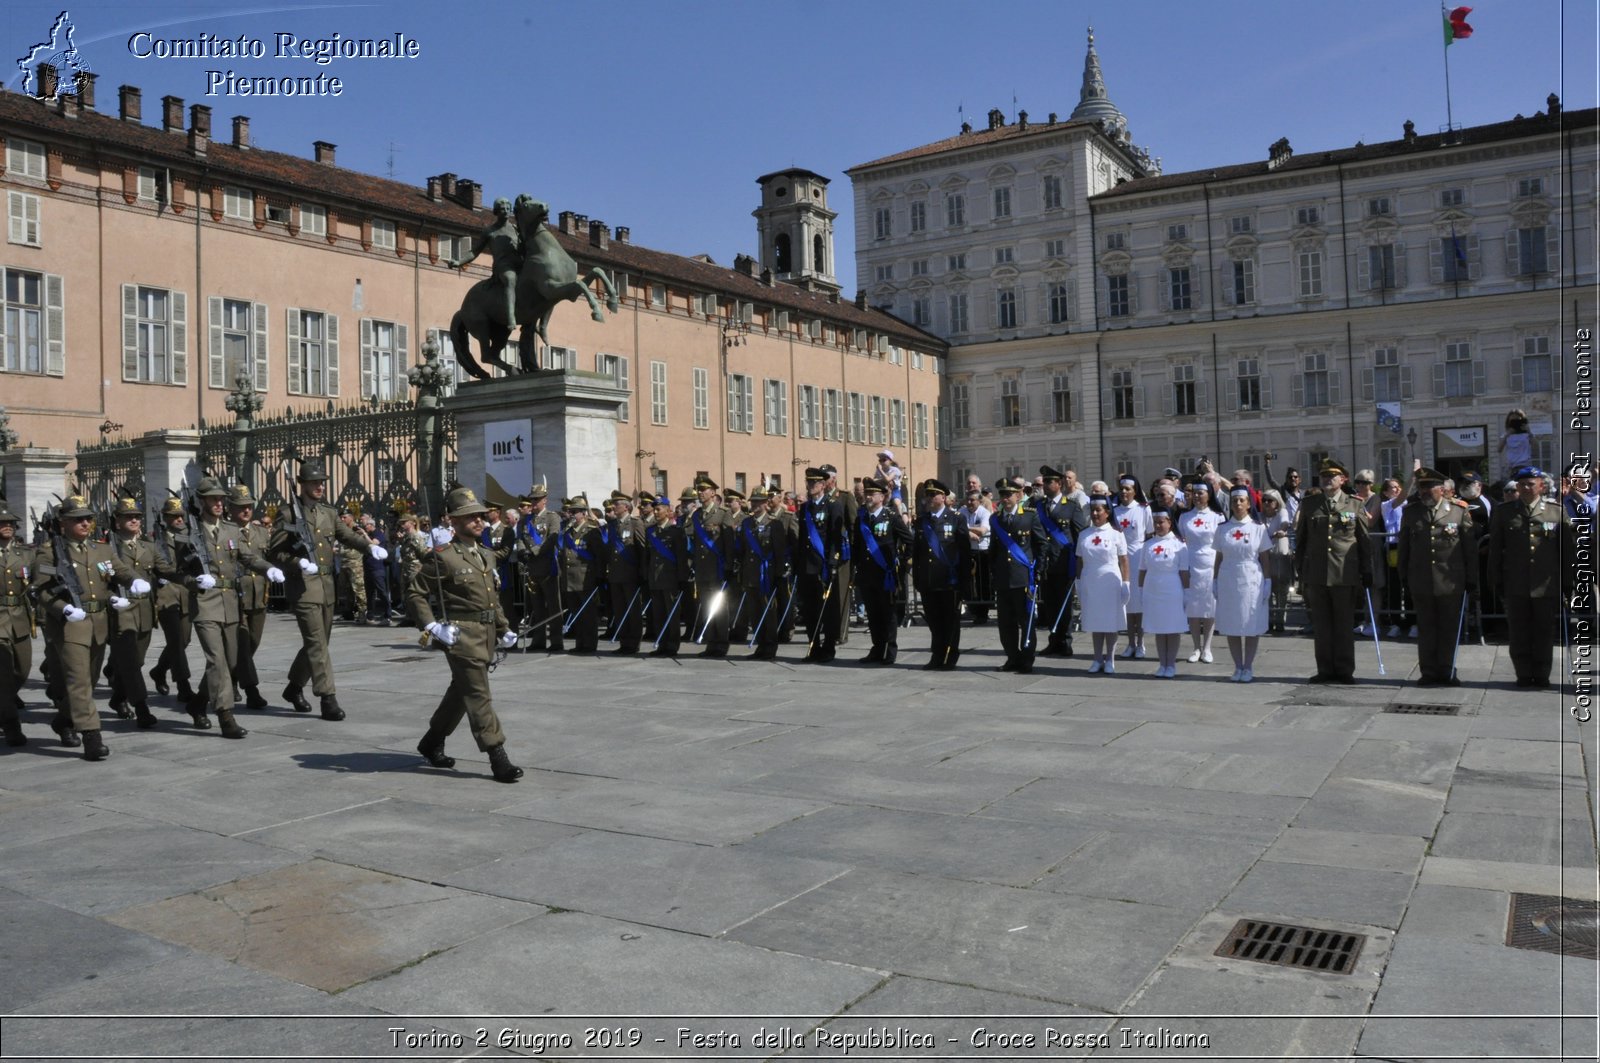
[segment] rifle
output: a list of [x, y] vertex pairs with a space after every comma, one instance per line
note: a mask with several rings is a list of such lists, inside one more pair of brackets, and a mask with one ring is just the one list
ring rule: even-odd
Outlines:
[[287, 528], [295, 537], [306, 559], [316, 564], [316, 543], [312, 529], [308, 521], [298, 492], [285, 471], [285, 481], [290, 487], [286, 500], [290, 518], [286, 523]]
[[55, 576], [72, 606], [82, 610], [84, 594], [78, 575], [67, 556], [67, 546], [61, 533], [59, 513], [57, 506], [47, 506], [41, 526], [49, 537], [53, 563], [48, 565], [36, 565], [39, 571], [45, 574]]
[[200, 569], [197, 575], [213, 575], [214, 560], [210, 550], [208, 537], [203, 527], [200, 517], [198, 496], [186, 485], [183, 495], [186, 523], [186, 535], [184, 539], [188, 544]]

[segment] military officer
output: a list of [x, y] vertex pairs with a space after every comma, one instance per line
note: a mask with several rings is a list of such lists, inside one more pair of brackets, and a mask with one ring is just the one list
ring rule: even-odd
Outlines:
[[693, 586], [693, 579], [683, 525], [679, 523], [674, 507], [663, 500], [656, 505], [656, 522], [646, 529], [646, 542], [649, 548], [646, 577], [651, 599], [651, 610], [657, 619], [658, 633], [651, 656], [675, 657], [681, 644], [682, 615]]
[[[233, 673], [236, 684], [244, 689], [247, 708], [258, 710], [268, 707], [269, 701], [259, 692], [259, 678], [254, 659], [264, 634], [266, 615], [269, 603], [269, 581], [266, 575], [241, 564], [237, 573], [240, 613], [238, 632], [237, 664]], [[228, 514], [240, 530], [240, 540], [259, 556], [266, 557], [271, 535], [264, 526], [253, 519], [256, 501], [247, 485], [238, 483], [228, 493]]]
[[544, 484], [533, 486], [522, 498], [524, 513], [519, 523], [516, 541], [517, 551], [520, 555], [526, 604], [526, 620], [535, 624], [528, 632], [528, 650], [541, 651], [549, 647], [555, 652], [562, 652], [561, 627], [566, 618], [558, 614], [562, 607], [559, 582], [556, 578], [558, 543], [562, 522], [559, 514], [548, 509], [548, 489]]
[[[367, 621], [366, 590], [365, 571], [363, 561], [365, 547], [356, 547], [343, 540], [337, 551], [336, 582], [337, 592], [344, 595], [349, 605], [349, 611], [345, 619], [364, 625]], [[354, 512], [339, 513], [339, 524], [355, 535], [363, 535]]]
[[1573, 570], [1574, 532], [1563, 506], [1543, 498], [1544, 476], [1536, 467], [1524, 466], [1513, 471], [1517, 499], [1496, 504], [1491, 514], [1488, 574], [1491, 586], [1499, 592], [1507, 615], [1510, 654], [1518, 687], [1549, 688], [1553, 658], [1552, 647], [1559, 623], [1564, 577]]
[[844, 501], [828, 494], [829, 475], [824, 467], [806, 469], [807, 500], [797, 517], [801, 525], [796, 587], [800, 620], [811, 641], [805, 660], [825, 664], [834, 659], [840, 634], [843, 599], [836, 578], [841, 559], [848, 558], [849, 527]]
[[614, 640], [618, 643], [617, 653], [637, 654], [643, 628], [642, 617], [648, 598], [642, 590], [647, 547], [645, 523], [633, 514], [633, 496], [615, 490], [611, 496], [612, 518], [602, 531], [605, 577], [609, 590]]
[[1040, 615], [1048, 626], [1047, 645], [1039, 651], [1040, 655], [1069, 657], [1073, 655], [1070, 611], [1062, 608], [1074, 586], [1077, 565], [1076, 544], [1079, 533], [1090, 524], [1087, 512], [1071, 495], [1062, 492], [1066, 474], [1048, 465], [1042, 465], [1040, 471], [1044, 486], [1044, 496], [1035, 500], [1031, 507], [1038, 515], [1048, 538], [1042, 557], [1045, 573], [1038, 589]]
[[31, 668], [32, 642], [36, 624], [30, 597], [31, 583], [35, 576], [35, 551], [17, 536], [21, 519], [10, 511], [4, 499], [0, 499], [0, 730], [8, 747], [24, 746], [27, 740], [21, 728], [18, 710], [21, 704], [19, 692]]
[[[152, 593], [130, 593], [131, 608], [111, 613], [111, 638], [106, 672], [111, 684], [111, 707], [121, 719], [137, 719], [139, 728], [152, 729], [159, 722], [149, 709], [144, 666], [152, 633], [156, 625], [156, 603]], [[159, 579], [176, 580], [178, 576], [175, 569], [165, 564], [154, 543], [141, 535], [143, 514], [137, 499], [125, 497], [117, 499], [112, 512], [115, 530], [109, 541], [113, 551], [135, 576], [153, 585]]]
[[960, 601], [971, 589], [963, 586], [970, 570], [970, 541], [964, 513], [948, 506], [948, 489], [939, 480], [928, 480], [922, 487], [927, 509], [918, 521], [913, 550], [913, 578], [919, 594], [929, 632], [932, 656], [924, 668], [930, 670], [953, 670], [960, 655]]
[[337, 545], [365, 549], [382, 561], [388, 552], [338, 520], [334, 508], [324, 502], [328, 474], [321, 458], [304, 459], [297, 473], [303, 521], [309, 540], [296, 527], [291, 506], [280, 506], [267, 557], [287, 574], [286, 593], [302, 637], [302, 647], [292, 663], [283, 697], [298, 712], [313, 711], [302, 690], [309, 680], [320, 701], [321, 718], [335, 722], [346, 717], [336, 697], [336, 686], [328, 654], [336, 596], [333, 566]]
[[1417, 620], [1418, 634], [1417, 650], [1420, 686], [1460, 686], [1453, 669], [1458, 637], [1463, 627], [1466, 594], [1476, 588], [1478, 574], [1476, 532], [1468, 504], [1445, 497], [1443, 474], [1430, 468], [1421, 468], [1414, 476], [1418, 489], [1418, 499], [1404, 508], [1400, 529], [1398, 572], [1406, 581]]
[[732, 512], [716, 500], [718, 485], [708, 477], [701, 477], [693, 484], [700, 506], [690, 516], [685, 532], [690, 549], [699, 606], [695, 621], [696, 639], [706, 646], [700, 656], [716, 658], [725, 657], [729, 647], [732, 604], [728, 599], [728, 588], [732, 585], [735, 574], [732, 569]]
[[495, 555], [479, 545], [486, 508], [469, 488], [457, 488], [445, 500], [451, 529], [435, 529], [435, 548], [422, 557], [418, 577], [409, 587], [411, 606], [420, 628], [444, 648], [452, 679], [417, 750], [432, 767], [453, 769], [456, 761], [444, 752], [445, 741], [465, 716], [479, 749], [488, 755], [495, 780], [513, 784], [525, 773], [511, 762], [504, 748], [505, 738], [492, 704], [488, 672], [496, 647], [509, 650], [518, 640], [499, 602]]
[[722, 498], [725, 503], [729, 542], [729, 566], [728, 593], [724, 601], [723, 609], [728, 615], [728, 635], [730, 644], [748, 641], [750, 618], [746, 610], [749, 604], [746, 596], [742, 590], [742, 580], [737, 568], [739, 553], [738, 530], [748, 516], [749, 501], [742, 492], [731, 487], [722, 491]]
[[892, 486], [886, 480], [873, 478], [862, 481], [866, 503], [860, 508], [854, 530], [854, 576], [856, 587], [865, 607], [872, 646], [862, 663], [894, 664], [897, 658], [897, 633], [900, 625], [899, 602], [900, 555], [912, 539], [909, 517], [885, 505]]
[[1354, 635], [1358, 607], [1373, 581], [1373, 562], [1365, 509], [1355, 497], [1342, 491], [1349, 471], [1334, 459], [1325, 459], [1319, 471], [1321, 494], [1308, 494], [1300, 504], [1295, 531], [1295, 568], [1311, 618], [1317, 670], [1310, 683], [1354, 684]]
[[783, 523], [770, 506], [771, 494], [768, 488], [759, 487], [750, 495], [754, 511], [735, 528], [735, 547], [741, 592], [746, 614], [752, 618], [754, 654], [752, 659], [771, 660], [776, 658], [782, 609], [786, 603], [781, 592], [785, 585], [785, 573], [789, 560], [789, 538]]
[[86, 499], [75, 495], [64, 500], [58, 510], [61, 533], [42, 552], [40, 599], [46, 622], [46, 637], [57, 645], [53, 663], [60, 669], [66, 714], [59, 712], [52, 725], [65, 746], [82, 745], [84, 760], [99, 761], [110, 755], [101, 735], [99, 718], [93, 703], [93, 685], [101, 667], [110, 631], [106, 609], [131, 609], [132, 601], [113, 590], [147, 595], [153, 588], [118, 559], [111, 546], [91, 540], [94, 517]]
[[832, 600], [838, 611], [839, 627], [835, 645], [847, 644], [849, 636], [849, 625], [846, 619], [854, 614], [851, 528], [855, 525], [859, 504], [853, 491], [841, 490], [838, 480], [838, 470], [831, 464], [824, 464], [819, 468], [828, 476], [825, 496], [830, 503], [837, 503], [842, 507], [844, 527], [840, 556], [834, 567], [834, 585]]
[[[186, 703], [194, 698], [187, 652], [192, 639], [192, 618], [189, 612], [189, 595], [181, 583], [158, 574], [156, 597], [157, 618], [164, 637], [164, 647], [150, 675], [157, 693], [163, 696], [169, 695], [168, 674], [177, 685], [179, 701]], [[186, 534], [186, 519], [181, 498], [169, 496], [160, 512], [162, 531], [154, 540], [162, 565], [171, 568], [175, 562], [175, 537]]]
[[600, 585], [605, 568], [599, 523], [593, 519], [586, 496], [578, 495], [564, 501], [566, 523], [559, 537], [559, 560], [562, 598], [570, 610], [559, 624], [573, 635], [575, 653], [592, 654], [598, 650], [598, 619], [602, 606]]
[[999, 506], [990, 519], [992, 542], [988, 557], [996, 602], [997, 625], [1006, 660], [1000, 670], [1031, 674], [1036, 652], [1038, 617], [1037, 586], [1038, 562], [1050, 540], [1037, 513], [1022, 504], [1024, 485], [1020, 479], [1002, 478], [997, 484]]

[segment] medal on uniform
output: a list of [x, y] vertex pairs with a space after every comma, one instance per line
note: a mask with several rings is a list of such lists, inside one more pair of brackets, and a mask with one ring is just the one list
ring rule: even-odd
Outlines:
[[114, 567], [111, 562], [101, 561], [96, 563], [95, 568], [103, 578], [108, 578], [114, 573]]

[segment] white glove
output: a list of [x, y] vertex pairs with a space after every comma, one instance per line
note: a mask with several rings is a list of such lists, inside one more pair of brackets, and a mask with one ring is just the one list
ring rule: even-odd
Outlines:
[[265, 575], [270, 583], [279, 584], [285, 582], [285, 574], [280, 568], [273, 566], [267, 569]]
[[216, 585], [216, 578], [208, 573], [202, 573], [197, 578], [197, 585], [199, 589], [203, 591], [213, 589]]
[[110, 601], [112, 608], [120, 612], [129, 609], [133, 603], [128, 598], [117, 596], [111, 596]]
[[499, 647], [509, 649], [516, 647], [518, 640], [518, 633], [514, 630], [510, 630], [499, 638]]
[[370, 548], [370, 554], [373, 559], [379, 561], [384, 561], [388, 558], [389, 554], [387, 549], [377, 544], [373, 544]]
[[84, 620], [88, 614], [83, 610], [75, 606], [69, 605], [65, 607], [64, 618], [67, 622], [76, 622]]
[[1131, 598], [1131, 585], [1126, 581], [1122, 581], [1119, 585], [1119, 595], [1121, 603], [1127, 605]]
[[137, 578], [130, 583], [129, 589], [130, 593], [137, 594], [148, 594], [152, 589], [150, 584], [145, 579]]
[[432, 622], [426, 626], [425, 630], [436, 640], [443, 645], [449, 646], [456, 642], [459, 630], [454, 625]]
[[319, 566], [314, 562], [305, 558], [297, 559], [298, 566], [305, 575], [316, 575], [319, 571]]
[[430, 533], [430, 537], [431, 541], [435, 547], [441, 547], [450, 543], [454, 537], [454, 532], [452, 528], [440, 526], [432, 529]]

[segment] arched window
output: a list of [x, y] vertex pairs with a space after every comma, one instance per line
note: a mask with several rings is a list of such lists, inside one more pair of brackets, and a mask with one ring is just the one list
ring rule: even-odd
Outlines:
[[813, 237], [813, 270], [826, 275], [827, 271], [824, 238], [820, 234]]
[[791, 261], [791, 242], [788, 233], [780, 233], [775, 239], [775, 272], [783, 274], [792, 272]]

